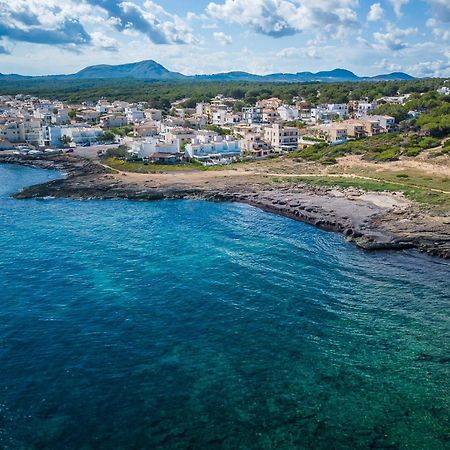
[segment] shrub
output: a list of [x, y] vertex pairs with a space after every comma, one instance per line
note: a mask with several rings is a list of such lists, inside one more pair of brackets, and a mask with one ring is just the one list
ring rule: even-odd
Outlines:
[[422, 152], [423, 148], [419, 147], [415, 146], [417, 147], [409, 147], [405, 148], [404, 154], [407, 156], [412, 157], [414, 157], [418, 155]]

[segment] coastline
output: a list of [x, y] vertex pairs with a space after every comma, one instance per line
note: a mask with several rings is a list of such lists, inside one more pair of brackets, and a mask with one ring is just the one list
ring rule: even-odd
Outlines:
[[266, 211], [301, 221], [325, 230], [343, 234], [347, 240], [366, 250], [414, 249], [446, 259], [450, 259], [450, 217], [434, 216], [420, 211], [402, 196], [394, 193], [374, 193], [353, 189], [341, 189], [306, 185], [301, 183], [275, 184], [266, 177], [228, 171], [197, 174], [155, 174], [149, 175], [125, 173], [117, 173], [95, 162], [67, 155], [36, 157], [17, 155], [0, 155], [0, 163], [26, 165], [47, 169], [58, 170], [66, 174], [64, 178], [25, 188], [13, 196], [18, 199], [53, 197], [75, 199], [125, 199], [139, 201], [147, 201], [167, 199], [200, 199], [219, 202], [239, 202], [248, 204]]

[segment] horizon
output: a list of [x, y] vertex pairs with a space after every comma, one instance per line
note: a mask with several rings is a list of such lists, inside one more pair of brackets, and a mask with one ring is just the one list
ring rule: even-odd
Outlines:
[[308, 0], [256, 0], [250, 5], [242, 0], [199, 0], [195, 3], [178, 0], [167, 0], [163, 3], [146, 0], [132, 0], [122, 3], [115, 0], [46, 0], [45, 4], [36, 0], [18, 0], [13, 3], [0, 0], [0, 73], [36, 76], [72, 74], [86, 67], [100, 64], [117, 65], [151, 59], [174, 71], [189, 75], [202, 75], [240, 71], [260, 75], [266, 74], [328, 71], [335, 67], [341, 67], [363, 77], [395, 72], [404, 72], [416, 77], [450, 77], [450, 52], [447, 47], [450, 37], [450, 4], [444, 0], [318, 0], [313, 4]]
[[[283, 72], [261, 73], [256, 73], [248, 72], [238, 69], [230, 70], [226, 72], [221, 72], [201, 74], [193, 74], [189, 75], [179, 72], [185, 76], [203, 76], [214, 75], [224, 73], [249, 73], [250, 75], [263, 76], [272, 75], [276, 73], [279, 74], [286, 74], [309, 73], [316, 74], [322, 72], [345, 71], [352, 73], [360, 78], [369, 78], [374, 76], [387, 75], [395, 73], [402, 73], [409, 74], [401, 71], [397, 71], [378, 73], [374, 75], [364, 75], [350, 70], [343, 67], [336, 67], [317, 71], [301, 70], [297, 70], [293, 72]], [[12, 76], [16, 75], [28, 77], [43, 77], [64, 76], [73, 75], [83, 70], [93, 67], [99, 67], [103, 66], [110, 67], [115, 67], [125, 65], [135, 65], [147, 62], [153, 62], [172, 72], [178, 72], [152, 59], [143, 60], [121, 63], [116, 64], [110, 63], [100, 63], [88, 66], [82, 67], [71, 73], [49, 73], [38, 75], [34, 75], [15, 73], [5, 73], [0, 70], [0, 74], [8, 76]]]

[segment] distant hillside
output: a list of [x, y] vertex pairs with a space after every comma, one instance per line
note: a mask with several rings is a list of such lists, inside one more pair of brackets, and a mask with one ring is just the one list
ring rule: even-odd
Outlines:
[[181, 80], [187, 77], [179, 73], [170, 71], [158, 63], [152, 60], [151, 60], [121, 65], [97, 65], [88, 67], [68, 77], [75, 79], [91, 79], [106, 78], [110, 79], [115, 78], [136, 78], [143, 79], [166, 80]]
[[162, 81], [181, 81], [185, 80], [212, 81], [245, 81], [268, 82], [315, 82], [366, 81], [411, 80], [415, 78], [402, 72], [378, 75], [374, 77], [360, 77], [345, 69], [336, 69], [329, 71], [323, 71], [315, 73], [310, 72], [286, 73], [277, 73], [265, 75], [257, 75], [240, 71], [203, 75], [187, 76], [177, 72], [170, 71], [160, 64], [152, 60], [147, 60], [134, 63], [118, 65], [97, 65], [88, 67], [74, 74], [68, 75], [53, 75], [42, 77], [23, 76], [14, 74], [8, 75], [0, 74], [0, 79], [7, 80], [20, 80], [49, 78], [78, 80], [95, 79], [124, 79], [129, 78]]

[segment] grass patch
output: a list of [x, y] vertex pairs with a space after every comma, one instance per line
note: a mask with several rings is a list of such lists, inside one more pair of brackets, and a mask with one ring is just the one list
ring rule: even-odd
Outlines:
[[125, 172], [144, 173], [162, 173], [170, 171], [197, 171], [205, 169], [203, 165], [192, 163], [167, 165], [163, 164], [153, 164], [138, 162], [125, 161], [120, 159], [110, 157], [104, 159], [102, 162], [106, 165], [114, 169]]
[[445, 193], [431, 191], [429, 187], [423, 186], [413, 186], [406, 184], [396, 184], [387, 180], [368, 180], [356, 178], [336, 177], [325, 177], [291, 176], [293, 177], [275, 177], [271, 180], [276, 183], [302, 183], [313, 186], [322, 186], [342, 188], [355, 188], [370, 192], [399, 192], [404, 193], [405, 197], [420, 204], [441, 210], [450, 210], [450, 195]]
[[108, 157], [102, 160], [103, 164], [119, 171], [128, 172], [148, 174], [155, 173], [178, 172], [183, 171], [213, 171], [234, 170], [253, 161], [247, 161], [237, 162], [226, 165], [204, 166], [200, 163], [193, 162], [178, 164], [166, 164], [146, 163], [139, 161], [126, 161], [112, 157]]
[[[307, 161], [319, 162], [323, 164], [334, 164], [337, 158], [351, 154], [358, 155], [362, 155], [364, 159], [374, 161], [385, 162], [397, 160], [402, 156], [415, 157], [425, 150], [439, 146], [441, 143], [441, 139], [433, 137], [422, 137], [415, 133], [406, 134], [404, 133], [397, 132], [393, 133], [385, 133], [367, 138], [349, 141], [344, 144], [333, 146], [329, 146], [326, 144], [316, 144], [303, 150], [291, 153], [291, 157], [301, 159]], [[443, 149], [443, 153], [450, 153], [450, 143], [448, 140]]]

